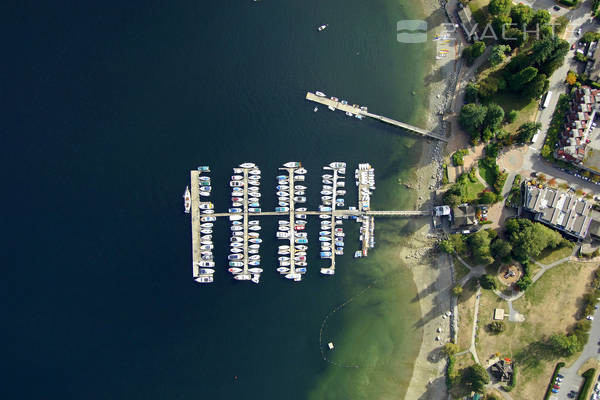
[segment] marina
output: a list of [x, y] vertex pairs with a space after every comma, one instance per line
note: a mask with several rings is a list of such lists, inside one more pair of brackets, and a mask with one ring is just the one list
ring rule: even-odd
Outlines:
[[344, 219], [355, 219], [360, 225], [360, 249], [353, 254], [355, 258], [366, 257], [369, 249], [375, 246], [374, 233], [375, 217], [424, 217], [433, 215], [431, 210], [393, 210], [387, 211], [371, 210], [371, 197], [375, 188], [375, 169], [368, 163], [361, 163], [355, 171], [356, 185], [358, 189], [357, 207], [344, 208], [346, 162], [333, 162], [323, 168], [320, 209], [312, 211], [298, 205], [306, 202], [307, 187], [303, 185], [307, 171], [299, 162], [286, 162], [279, 170], [283, 173], [277, 176], [276, 194], [278, 198], [278, 205], [274, 211], [262, 211], [260, 204], [260, 188], [261, 170], [254, 163], [244, 163], [234, 169], [230, 181], [232, 206], [227, 212], [215, 213], [213, 203], [208, 200], [211, 192], [210, 170], [209, 166], [202, 166], [190, 172], [190, 186], [186, 188], [184, 196], [184, 212], [191, 212], [193, 278], [200, 283], [212, 283], [214, 279], [215, 265], [212, 236], [213, 223], [218, 218], [228, 218], [231, 224], [230, 251], [227, 268], [236, 280], [259, 283], [262, 271], [259, 251], [262, 240], [260, 236], [261, 227], [259, 218], [270, 216], [282, 217], [278, 222], [276, 237], [286, 243], [278, 247], [279, 273], [288, 280], [301, 281], [308, 270], [307, 260], [308, 236], [305, 232], [308, 216], [317, 216], [320, 220], [320, 259], [328, 260], [329, 265], [319, 269], [322, 275], [335, 275], [336, 255], [343, 255], [345, 235], [342, 228]]
[[324, 105], [332, 111], [339, 110], [343, 112], [348, 116], [353, 116], [360, 120], [366, 117], [378, 120], [384, 123], [398, 127], [415, 134], [436, 139], [445, 142], [449, 141], [445, 137], [427, 130], [383, 116], [368, 112], [367, 107], [356, 105], [349, 105], [347, 101], [343, 100], [340, 101], [337, 97], [328, 98], [323, 92], [317, 91], [315, 93], [307, 92], [306, 97], [307, 100]]

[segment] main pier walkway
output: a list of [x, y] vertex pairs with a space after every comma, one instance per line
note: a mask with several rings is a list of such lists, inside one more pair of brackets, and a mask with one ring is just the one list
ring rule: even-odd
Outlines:
[[440, 135], [412, 125], [408, 124], [383, 116], [371, 113], [356, 106], [340, 103], [342, 102], [318, 95], [307, 91], [306, 99], [323, 105], [333, 110], [338, 109], [344, 112], [354, 115], [359, 115], [372, 118], [380, 121], [403, 129], [422, 136], [430, 137], [447, 143], [448, 139]]
[[[405, 210], [383, 211], [370, 211], [348, 210], [335, 210], [333, 211], [307, 211], [301, 213], [308, 215], [321, 215], [344, 216], [369, 216], [386, 217], [384, 216], [393, 217], [417, 217], [432, 216], [432, 210], [426, 210], [422, 211], [418, 210]], [[250, 216], [254, 217], [271, 216], [288, 216], [290, 212], [270, 212], [262, 212], [250, 213]], [[206, 216], [221, 217], [228, 217], [234, 215], [240, 215], [240, 213], [213, 213]]]

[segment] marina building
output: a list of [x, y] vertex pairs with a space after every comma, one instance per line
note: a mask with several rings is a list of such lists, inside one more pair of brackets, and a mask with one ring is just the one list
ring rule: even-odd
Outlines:
[[577, 240], [583, 240], [588, 236], [588, 232], [592, 219], [592, 202], [576, 196], [576, 195], [547, 187], [540, 187], [528, 184], [526, 186], [523, 208], [534, 214], [534, 220], [540, 222], [569, 236]]

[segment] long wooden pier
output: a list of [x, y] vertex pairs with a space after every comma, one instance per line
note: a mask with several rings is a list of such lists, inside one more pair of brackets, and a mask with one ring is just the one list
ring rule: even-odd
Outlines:
[[445, 142], [448, 142], [447, 138], [427, 130], [405, 123], [383, 116], [371, 113], [353, 105], [345, 104], [327, 97], [319, 96], [311, 92], [307, 92], [306, 99], [323, 105], [335, 110], [336, 109], [344, 112], [371, 118], [403, 129], [422, 136], [429, 137]]
[[[393, 217], [415, 217], [432, 216], [432, 210], [409, 210], [371, 211], [349, 210], [341, 210], [337, 209], [333, 211], [310, 211], [302, 212], [303, 214], [316, 216], [321, 215], [346, 216], [375, 216], [382, 217], [386, 216]], [[280, 216], [288, 216], [290, 212], [270, 212], [262, 212], [250, 213], [249, 215], [253, 217]], [[222, 213], [215, 213], [206, 215], [206, 216], [219, 217], [228, 217], [234, 215], [241, 215], [241, 213], [233, 213], [226, 212]]]

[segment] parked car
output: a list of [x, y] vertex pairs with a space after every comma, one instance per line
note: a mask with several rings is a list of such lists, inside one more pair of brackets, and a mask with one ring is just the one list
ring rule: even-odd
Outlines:
[[554, 5], [556, 6], [553, 6], [553, 9], [556, 11], [560, 11], [561, 9], [558, 5]]

